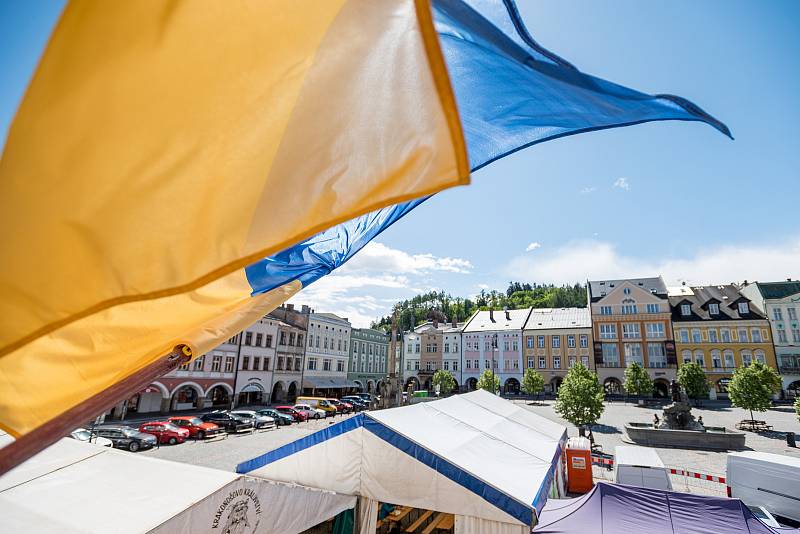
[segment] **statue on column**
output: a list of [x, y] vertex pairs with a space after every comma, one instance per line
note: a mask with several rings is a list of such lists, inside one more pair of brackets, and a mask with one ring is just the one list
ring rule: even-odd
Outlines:
[[672, 379], [670, 387], [671, 391], [671, 400], [674, 402], [681, 402], [681, 387], [676, 380]]

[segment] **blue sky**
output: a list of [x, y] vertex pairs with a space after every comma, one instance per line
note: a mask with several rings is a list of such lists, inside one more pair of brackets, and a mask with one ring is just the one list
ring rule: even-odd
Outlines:
[[[484, 287], [504, 288], [509, 280], [558, 283], [604, 277], [663, 274], [668, 282], [708, 283], [800, 277], [800, 103], [799, 1], [679, 0], [669, 2], [520, 0], [518, 4], [529, 29], [538, 42], [587, 72], [649, 93], [673, 93], [690, 99], [731, 127], [735, 142], [701, 123], [663, 122], [573, 136], [538, 145], [497, 162], [474, 174], [473, 185], [442, 192], [380, 236], [370, 247], [335, 274], [302, 292], [294, 300], [348, 316], [360, 327], [387, 310], [391, 302], [420, 290], [441, 289], [458, 295], [472, 295]], [[30, 2], [0, 0], [0, 60], [4, 81], [0, 86], [0, 133], [3, 137], [64, 2], [41, 0]]]

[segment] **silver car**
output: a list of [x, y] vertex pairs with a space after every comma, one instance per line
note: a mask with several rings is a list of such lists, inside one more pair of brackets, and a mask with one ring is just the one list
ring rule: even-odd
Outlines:
[[230, 413], [253, 423], [256, 429], [271, 429], [276, 428], [276, 423], [273, 417], [259, 414], [257, 412], [250, 410], [234, 410]]
[[70, 437], [78, 441], [84, 442], [88, 442], [107, 447], [113, 447], [113, 444], [111, 440], [91, 433], [89, 430], [82, 428], [78, 428], [70, 433]]

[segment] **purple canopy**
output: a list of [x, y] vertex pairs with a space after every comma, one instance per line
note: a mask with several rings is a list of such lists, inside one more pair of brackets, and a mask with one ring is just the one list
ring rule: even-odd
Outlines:
[[549, 500], [540, 515], [538, 524], [534, 529], [535, 534], [624, 534], [628, 533], [669, 534], [726, 534], [741, 533], [764, 534], [787, 534], [800, 532], [793, 529], [774, 529], [761, 522], [740, 500], [658, 490], [599, 482], [591, 492], [580, 498], [565, 500]]

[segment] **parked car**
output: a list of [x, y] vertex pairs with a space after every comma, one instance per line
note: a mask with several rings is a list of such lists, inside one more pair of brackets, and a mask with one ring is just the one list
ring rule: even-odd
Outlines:
[[327, 412], [321, 409], [316, 409], [307, 404], [295, 404], [294, 409], [300, 412], [306, 413], [309, 419], [318, 419], [327, 417]]
[[368, 404], [363, 401], [360, 397], [354, 396], [346, 396], [341, 399], [351, 404], [359, 411], [364, 410], [369, 408]]
[[273, 418], [278, 426], [290, 425], [294, 422], [294, 418], [291, 414], [282, 413], [274, 409], [270, 408], [266, 409], [257, 410], [257, 413], [268, 416]]
[[211, 422], [223, 428], [226, 432], [233, 433], [244, 431], [248, 431], [254, 429], [254, 425], [252, 421], [246, 420], [227, 411], [220, 410], [205, 414], [200, 418], [206, 422]]
[[78, 428], [70, 433], [70, 437], [78, 441], [89, 442], [102, 446], [109, 447], [113, 447], [112, 440], [98, 436], [95, 432], [94, 434], [88, 430], [83, 428]]
[[275, 420], [269, 416], [260, 414], [255, 411], [249, 410], [235, 410], [230, 413], [252, 422], [257, 429], [273, 429], [277, 426]]
[[335, 416], [338, 412], [337, 408], [330, 403], [328, 399], [321, 397], [312, 397], [300, 396], [295, 400], [296, 404], [307, 405], [314, 410], [319, 410], [324, 412], [323, 417], [331, 416]]
[[209, 422], [204, 422], [201, 418], [194, 416], [174, 416], [168, 420], [180, 428], [188, 430], [190, 437], [197, 439], [202, 439], [214, 437], [224, 432], [217, 424]]
[[188, 438], [190, 434], [188, 430], [180, 428], [170, 422], [164, 421], [154, 421], [141, 424], [138, 431], [146, 434], [150, 434], [156, 437], [159, 443], [167, 443], [171, 445], [175, 445], [179, 443], [183, 443]]
[[369, 405], [378, 400], [376, 396], [369, 393], [359, 393], [355, 395], [362, 399], [362, 401]]
[[337, 413], [343, 414], [350, 413], [353, 409], [352, 405], [336, 399], [327, 399], [328, 403], [332, 405], [337, 409]]
[[291, 406], [278, 406], [275, 408], [278, 412], [290, 415], [294, 418], [295, 422], [300, 422], [307, 421], [308, 417], [307, 413], [296, 410]]
[[106, 438], [110, 440], [115, 448], [127, 449], [131, 452], [136, 452], [140, 450], [152, 448], [157, 442], [156, 437], [152, 435], [143, 433], [135, 429], [118, 425], [105, 425], [96, 428], [95, 431], [98, 436]]

